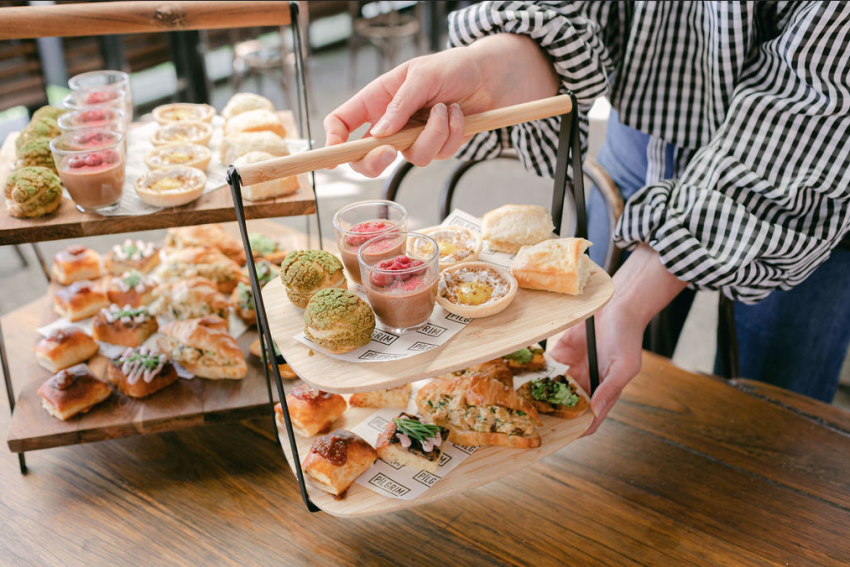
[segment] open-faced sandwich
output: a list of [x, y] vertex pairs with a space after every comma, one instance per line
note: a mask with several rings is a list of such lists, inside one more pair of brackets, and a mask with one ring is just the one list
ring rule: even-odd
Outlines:
[[532, 380], [522, 385], [517, 391], [520, 396], [532, 403], [538, 412], [552, 415], [559, 418], [570, 419], [578, 417], [587, 411], [589, 404], [583, 393], [576, 386], [568, 376], [559, 375], [553, 378], [548, 377]]
[[495, 445], [517, 448], [532, 448], [541, 445], [541, 437], [534, 427], [541, 424], [537, 411], [532, 403], [521, 397], [511, 388], [499, 381], [485, 376], [476, 375], [467, 377], [461, 376], [446, 380], [434, 380], [420, 389], [416, 397], [417, 407], [426, 420], [450, 429], [449, 441], [470, 446]]
[[199, 277], [192, 277], [175, 281], [159, 286], [154, 292], [154, 300], [149, 307], [151, 313], [179, 320], [193, 319], [215, 314], [226, 322], [229, 316], [229, 304], [224, 295], [219, 292], [215, 283], [205, 278]]
[[425, 423], [418, 417], [406, 413], [402, 413], [388, 424], [377, 440], [376, 449], [379, 458], [385, 461], [400, 464], [433, 473], [437, 471], [442, 453], [442, 448], [449, 435], [449, 430], [438, 425]]
[[376, 450], [359, 436], [349, 431], [342, 429], [337, 429], [330, 433], [316, 438], [313, 443], [309, 452], [302, 465], [304, 473], [311, 482], [320, 489], [336, 496], [342, 496], [355, 480], [371, 466], [377, 458]]
[[544, 350], [536, 346], [530, 346], [504, 356], [501, 358], [513, 374], [520, 374], [524, 372], [539, 371], [544, 370], [547, 365], [544, 355]]
[[133, 308], [128, 305], [122, 308], [114, 303], [108, 307], [104, 308], [94, 317], [92, 325], [92, 337], [96, 340], [129, 347], [136, 347], [140, 345], [158, 330], [157, 319], [145, 307]]
[[177, 371], [165, 355], [155, 350], [150, 350], [145, 347], [129, 348], [118, 357], [112, 360], [107, 372], [107, 378], [120, 392], [127, 396], [135, 398], [142, 398], [153, 394], [169, 386], [178, 380]]
[[159, 348], [168, 355], [170, 359], [179, 364], [194, 376], [210, 379], [243, 379], [247, 374], [247, 366], [242, 353], [235, 340], [228, 332], [227, 323], [218, 316], [208, 316], [202, 318], [183, 321], [173, 321], [163, 326], [161, 332], [167, 336], [158, 341]]

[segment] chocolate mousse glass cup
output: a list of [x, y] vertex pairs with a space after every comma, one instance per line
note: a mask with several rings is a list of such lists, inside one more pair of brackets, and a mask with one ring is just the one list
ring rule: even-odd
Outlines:
[[[360, 247], [358, 258], [363, 285], [369, 302], [379, 321], [386, 330], [396, 334], [401, 334], [419, 329], [426, 325], [435, 305], [439, 267], [439, 247], [435, 240], [425, 235], [412, 232], [396, 232], [372, 238]], [[398, 253], [390, 257], [381, 257], [380, 251], [393, 250]]]
[[86, 129], [101, 128], [118, 132], [125, 133], [125, 113], [123, 109], [116, 108], [104, 105], [98, 105], [84, 109], [66, 112], [57, 119], [58, 126], [63, 133], [73, 131], [77, 131]]
[[[362, 288], [360, 269], [357, 255], [362, 245], [368, 240], [377, 236], [404, 233], [407, 229], [407, 211], [400, 205], [392, 201], [382, 200], [368, 200], [354, 203], [340, 209], [333, 217], [334, 230], [339, 253], [351, 281]], [[366, 257], [367, 261], [376, 261], [400, 255], [400, 247], [394, 246], [382, 251], [376, 246]], [[389, 241], [385, 244], [390, 247]]]
[[116, 209], [121, 197], [125, 178], [125, 150], [121, 133], [103, 129], [92, 129], [65, 133], [51, 140], [50, 147], [57, 170], [64, 186], [81, 212], [105, 212]]
[[80, 74], [73, 77], [68, 81], [69, 86], [72, 91], [87, 89], [97, 89], [105, 87], [122, 89], [125, 94], [125, 107], [123, 108], [128, 123], [132, 121], [133, 114], [132, 93], [131, 95], [129, 76], [127, 73], [113, 70], [105, 70], [101, 71], [94, 71]]
[[128, 104], [125, 91], [116, 87], [105, 87], [101, 88], [83, 89], [73, 91], [64, 97], [62, 103], [65, 108], [71, 111], [84, 111], [108, 108], [120, 110], [124, 113], [124, 123], [125, 127], [129, 127], [130, 121], [130, 117], [127, 113]]

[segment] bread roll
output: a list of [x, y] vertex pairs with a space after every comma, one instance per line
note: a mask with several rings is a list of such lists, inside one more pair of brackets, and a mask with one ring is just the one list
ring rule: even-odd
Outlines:
[[222, 139], [220, 144], [221, 160], [223, 164], [232, 164], [240, 157], [254, 151], [263, 151], [276, 157], [289, 155], [288, 147], [284, 138], [270, 131], [239, 133]]
[[69, 285], [73, 282], [87, 280], [95, 280], [101, 276], [101, 269], [100, 258], [97, 252], [84, 246], [78, 245], [72, 245], [55, 255], [52, 270], [52, 274], [55, 281], [62, 285]]
[[509, 204], [490, 211], [484, 215], [482, 219], [481, 234], [487, 246], [492, 250], [514, 254], [524, 245], [533, 245], [552, 237], [554, 227], [551, 215], [545, 207], [534, 205], [521, 205]]
[[39, 341], [33, 349], [38, 363], [53, 374], [61, 370], [88, 360], [98, 352], [99, 348], [95, 340], [77, 327], [68, 327], [61, 329], [55, 330], [49, 335]]
[[320, 489], [333, 495], [340, 496], [350, 487], [353, 482], [371, 466], [377, 458], [376, 450], [364, 440], [352, 432], [342, 429], [338, 429], [329, 434], [316, 438], [302, 466], [305, 474], [310, 481]]
[[[300, 187], [296, 176], [286, 177], [267, 181], [248, 186], [242, 186], [241, 190], [243, 198], [250, 201], [260, 201], [294, 193]], [[255, 163], [259, 163], [277, 157], [267, 152], [261, 151], [254, 151], [241, 156], [234, 161], [233, 165], [240, 167], [244, 165]]]
[[80, 364], [61, 371], [43, 383], [38, 389], [38, 393], [42, 398], [42, 406], [52, 416], [64, 421], [77, 414], [87, 412], [94, 406], [108, 398], [111, 393], [109, 385], [95, 377], [86, 364]]
[[250, 132], [270, 131], [278, 135], [282, 138], [286, 136], [286, 131], [277, 115], [273, 112], [266, 109], [257, 109], [244, 112], [228, 120], [224, 128], [224, 137], [227, 138], [239, 133]]
[[589, 276], [592, 262], [584, 252], [592, 243], [582, 238], [563, 238], [555, 240], [547, 240], [534, 246], [522, 247], [512, 262], [511, 271], [521, 288], [549, 291], [573, 295], [581, 294]]
[[57, 290], [54, 295], [54, 311], [59, 315], [73, 322], [88, 318], [94, 315], [104, 307], [108, 305], [106, 294], [95, 288], [92, 282], [87, 281], [75, 282], [68, 287]]
[[262, 109], [273, 111], [274, 109], [273, 103], [268, 99], [262, 96], [252, 93], [238, 93], [232, 96], [220, 114], [225, 120], [229, 120], [234, 117], [242, 113], [253, 110]]

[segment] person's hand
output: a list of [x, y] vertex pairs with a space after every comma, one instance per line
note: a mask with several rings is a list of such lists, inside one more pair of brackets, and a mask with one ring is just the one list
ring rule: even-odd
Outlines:
[[[403, 152], [404, 158], [421, 168], [435, 159], [448, 159], [456, 153], [464, 141], [464, 114], [475, 114], [486, 110], [550, 96], [557, 92], [558, 80], [551, 63], [533, 41], [527, 37], [513, 34], [500, 34], [479, 40], [470, 47], [456, 48], [411, 60], [376, 79], [325, 118], [326, 145], [330, 146], [347, 141], [352, 132], [367, 123], [372, 125], [366, 136], [384, 137], [395, 133], [411, 122], [425, 124], [425, 128], [410, 148]], [[369, 177], [376, 177], [396, 159], [396, 150], [389, 145], [374, 148], [363, 160], [351, 164], [352, 168]]]
[[[640, 244], [613, 277], [615, 291], [611, 300], [595, 317], [597, 353], [600, 384], [592, 396], [591, 407], [595, 415], [595, 419], [584, 435], [593, 434], [605, 418], [625, 387], [640, 371], [643, 333], [650, 320], [687, 286], [666, 270], [655, 251], [646, 244]], [[589, 372], [587, 354], [586, 326], [582, 323], [567, 330], [557, 344], [548, 350], [549, 354], [559, 362], [570, 365], [569, 373], [585, 390], [589, 391]]]
[[[595, 432], [619, 397], [623, 389], [639, 371], [641, 366], [641, 353], [644, 325], [635, 318], [609, 306], [601, 310], [595, 317], [598, 365], [600, 380], [600, 385], [592, 396], [591, 407], [595, 415], [594, 420], [584, 435], [589, 435]], [[585, 391], [590, 391], [589, 373], [587, 352], [586, 329], [584, 321], [566, 331], [557, 344], [548, 351], [557, 361], [570, 365], [569, 373]]]

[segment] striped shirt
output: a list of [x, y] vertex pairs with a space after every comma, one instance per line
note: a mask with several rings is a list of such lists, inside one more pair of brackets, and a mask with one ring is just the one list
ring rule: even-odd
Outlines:
[[[572, 91], [578, 99], [584, 135], [587, 131], [586, 111], [596, 98], [607, 95], [623, 123], [652, 136], [647, 185], [628, 200], [614, 237], [622, 247], [645, 242], [658, 252], [667, 270], [697, 289], [715, 289], [743, 303], [756, 303], [774, 290], [794, 288], [824, 262], [850, 226], [850, 3], [838, 2], [483, 2], [450, 15], [450, 46], [467, 45], [484, 36], [504, 32], [528, 35], [546, 51], [561, 79], [561, 92]], [[554, 175], [559, 119], [546, 119], [476, 136], [459, 153], [461, 159], [487, 159], [509, 145], [517, 148], [524, 166], [540, 175]], [[676, 146], [674, 177], [663, 182], [665, 142]]]

